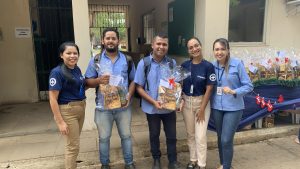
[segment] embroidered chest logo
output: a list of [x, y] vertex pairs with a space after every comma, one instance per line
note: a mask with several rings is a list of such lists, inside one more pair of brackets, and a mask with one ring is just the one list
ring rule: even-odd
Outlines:
[[55, 78], [51, 78], [49, 81], [50, 86], [52, 86], [53, 87], [56, 83], [56, 79]]

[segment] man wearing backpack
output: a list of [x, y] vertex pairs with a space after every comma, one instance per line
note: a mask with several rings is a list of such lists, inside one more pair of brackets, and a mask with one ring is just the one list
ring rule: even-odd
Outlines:
[[152, 44], [153, 51], [150, 55], [142, 59], [138, 64], [136, 73], [134, 81], [136, 83], [136, 87], [137, 91], [142, 98], [142, 102], [141, 105], [142, 109], [146, 114], [148, 123], [150, 139], [150, 143], [151, 151], [153, 159], [153, 164], [152, 169], [161, 169], [160, 159], [161, 155], [160, 146], [159, 135], [160, 137], [161, 121], [162, 121], [166, 138], [167, 151], [169, 163], [168, 165], [168, 169], [176, 169], [180, 168], [178, 161], [177, 163], [176, 140], [176, 115], [175, 111], [171, 111], [162, 109], [162, 106], [158, 100], [158, 92], [159, 84], [161, 76], [160, 71], [162, 65], [169, 65], [171, 69], [172, 67], [176, 66], [175, 60], [168, 57], [166, 55], [168, 51], [168, 37], [163, 34], [159, 34], [154, 37]]
[[[96, 88], [96, 103], [95, 116], [94, 120], [97, 126], [99, 137], [99, 147], [100, 161], [102, 165], [100, 169], [110, 169], [109, 165], [110, 161], [109, 157], [110, 141], [113, 123], [115, 120], [121, 142], [125, 164], [125, 169], [134, 169], [132, 145], [131, 130], [131, 98], [135, 89], [135, 85], [133, 81], [135, 72], [135, 69], [132, 60], [118, 50], [119, 40], [119, 32], [113, 28], [108, 28], [103, 31], [102, 38], [102, 52], [91, 59], [85, 74], [87, 86]], [[125, 88], [126, 106], [121, 108], [109, 109], [105, 107], [105, 101], [103, 104], [104, 97], [103, 93], [98, 90], [100, 85], [104, 85], [108, 86], [109, 80], [114, 77], [122, 77], [123, 80], [119, 80], [119, 87]], [[108, 75], [107, 72], [111, 72]]]

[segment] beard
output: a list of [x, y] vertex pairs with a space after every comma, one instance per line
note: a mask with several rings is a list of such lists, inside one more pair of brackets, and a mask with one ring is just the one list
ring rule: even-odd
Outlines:
[[105, 50], [110, 53], [115, 53], [118, 49], [118, 47], [114, 47], [112, 48], [106, 48]]

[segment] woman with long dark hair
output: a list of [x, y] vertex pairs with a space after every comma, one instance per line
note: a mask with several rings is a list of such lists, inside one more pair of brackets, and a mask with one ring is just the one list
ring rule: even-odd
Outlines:
[[233, 138], [243, 113], [243, 109], [245, 108], [244, 103], [243, 96], [253, 90], [253, 86], [249, 77], [246, 71], [242, 61], [240, 59], [232, 58], [230, 56], [230, 50], [229, 43], [225, 38], [221, 38], [214, 41], [213, 46], [213, 52], [216, 59], [214, 63], [215, 70], [217, 77], [217, 85], [214, 90], [211, 101], [212, 115], [215, 125], [217, 133], [218, 139], [218, 143], [220, 162], [221, 166], [217, 169], [230, 169], [232, 161], [233, 155]]
[[63, 63], [52, 69], [49, 78], [49, 100], [52, 112], [53, 112], [54, 118], [61, 134], [65, 136], [66, 140], [65, 149], [65, 169], [76, 169], [76, 161], [79, 151], [79, 145], [80, 141], [79, 139], [83, 124], [85, 115], [85, 81], [80, 69], [77, 64], [79, 57], [79, 48], [75, 43], [71, 42], [66, 42], [61, 44], [59, 48], [59, 53], [60, 57], [63, 61]]
[[202, 53], [202, 48], [201, 43], [199, 39], [194, 37], [187, 41], [187, 46], [190, 60], [186, 61], [182, 64], [182, 67], [190, 71], [191, 75], [183, 81], [183, 108], [182, 106], [184, 120], [186, 128], [187, 136], [187, 143], [189, 148], [190, 156], [190, 161], [187, 166], [187, 169], [204, 169], [206, 166], [207, 142], [207, 138], [206, 134], [208, 123], [210, 116], [210, 102], [209, 102], [213, 87], [216, 83], [216, 77], [213, 65], [209, 62], [204, 59]]

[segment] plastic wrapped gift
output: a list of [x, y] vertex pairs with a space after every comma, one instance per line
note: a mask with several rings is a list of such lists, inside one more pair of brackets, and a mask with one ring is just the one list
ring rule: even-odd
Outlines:
[[178, 83], [192, 74], [189, 71], [185, 70], [180, 66], [177, 66], [172, 69], [167, 65], [161, 65], [161, 77], [159, 86], [158, 91], [158, 100], [161, 104], [164, 109], [175, 111], [177, 107], [179, 107], [181, 96], [182, 89], [180, 83]]
[[179, 103], [182, 89], [180, 84], [179, 83], [175, 83], [175, 86], [173, 88], [169, 88], [165, 86], [161, 85], [159, 87], [158, 95], [158, 99], [160, 102], [163, 109], [172, 110], [172, 111], [176, 110], [177, 106]]
[[109, 62], [99, 66], [98, 64], [99, 68], [99, 74], [102, 75], [108, 75], [110, 76], [109, 80], [109, 84], [100, 84], [98, 90], [99, 95], [98, 96], [97, 104], [96, 106], [101, 109], [111, 110], [114, 109], [120, 108], [126, 106], [128, 101], [126, 97], [126, 96], [128, 92], [128, 87], [124, 87], [123, 85], [124, 81], [123, 77], [120, 75], [113, 75], [112, 72], [112, 67], [110, 62]]
[[121, 106], [121, 102], [119, 92], [117, 87], [115, 86], [100, 84], [100, 91], [103, 96], [103, 105], [104, 109], [113, 109], [120, 108]]

